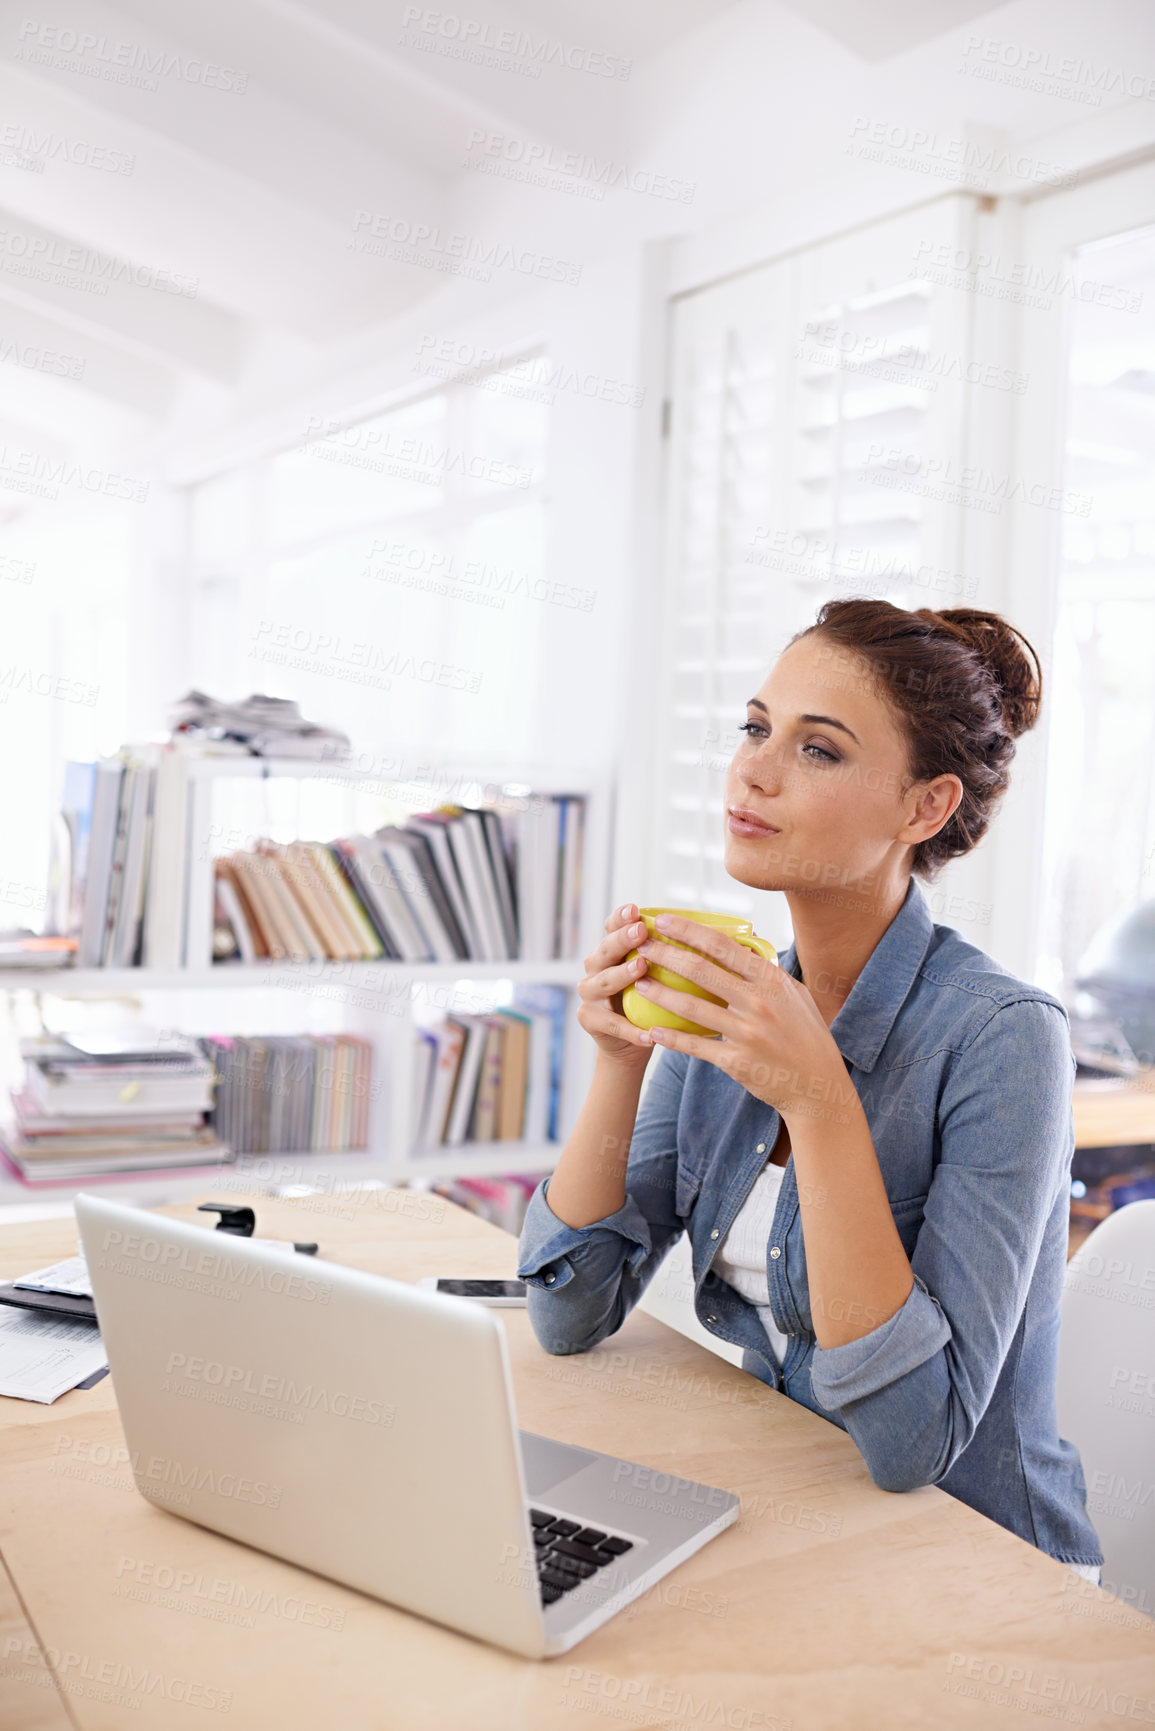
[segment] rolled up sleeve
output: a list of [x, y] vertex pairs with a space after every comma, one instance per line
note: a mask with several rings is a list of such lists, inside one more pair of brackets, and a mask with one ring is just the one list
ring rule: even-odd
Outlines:
[[812, 1388], [820, 1403], [830, 1411], [861, 1400], [909, 1375], [936, 1354], [951, 1339], [951, 1329], [940, 1304], [929, 1294], [924, 1283], [916, 1276], [908, 1298], [894, 1315], [870, 1333], [844, 1345], [828, 1349], [814, 1348], [811, 1373]]
[[1047, 1224], [1067, 1179], [1074, 1143], [1071, 1092], [1074, 1071], [1067, 1018], [1060, 1007], [1038, 1000], [1019, 1000], [998, 1008], [951, 1066], [939, 1102], [940, 1160], [934, 1173], [911, 1263], [914, 1285], [902, 1307], [878, 1328], [850, 1343], [811, 1354], [811, 1387], [821, 1407], [837, 1411], [881, 1488], [903, 1490], [941, 1481], [970, 1442], [989, 1403], [1019, 1327]]
[[675, 1209], [678, 1117], [688, 1056], [663, 1048], [640, 1103], [627, 1159], [624, 1203], [616, 1212], [584, 1227], [569, 1227], [554, 1214], [548, 1203], [548, 1176], [530, 1198], [519, 1241], [518, 1275], [527, 1285], [527, 1309], [538, 1342], [553, 1355], [588, 1351], [619, 1328], [684, 1226]]

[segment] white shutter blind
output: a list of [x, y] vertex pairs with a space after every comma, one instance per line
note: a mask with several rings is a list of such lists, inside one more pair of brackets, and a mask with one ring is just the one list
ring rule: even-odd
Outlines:
[[812, 311], [797, 349], [796, 404], [799, 459], [799, 582], [818, 585], [825, 596], [840, 593], [870, 594], [904, 606], [906, 589], [919, 565], [927, 454], [927, 410], [933, 389], [926, 370], [930, 360], [930, 286], [907, 281]]
[[673, 310], [671, 437], [667, 473], [663, 654], [658, 711], [661, 741], [646, 876], [653, 900], [748, 914], [775, 943], [789, 931], [784, 900], [730, 879], [724, 868], [724, 781], [746, 707], [792, 633], [812, 622], [821, 600], [862, 593], [910, 607], [962, 604], [960, 505], [951, 493], [949, 456], [963, 448], [967, 310], [918, 271], [928, 241], [956, 243], [971, 201], [956, 198], [826, 244], [678, 301]]
[[772, 323], [773, 294], [760, 305], [741, 294], [743, 319], [730, 314], [710, 321], [698, 340], [688, 343], [673, 417], [678, 476], [670, 491], [670, 527], [674, 553], [667, 715], [668, 748], [659, 826], [663, 842], [657, 893], [668, 904], [748, 913], [748, 893], [725, 874], [722, 864], [724, 775], [747, 698], [760, 687], [768, 665], [763, 573], [748, 558], [758, 530], [769, 520], [779, 360]]

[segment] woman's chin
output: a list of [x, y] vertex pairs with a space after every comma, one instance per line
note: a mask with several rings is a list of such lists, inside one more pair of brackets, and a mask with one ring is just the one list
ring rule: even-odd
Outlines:
[[783, 890], [792, 887], [779, 871], [759, 871], [756, 861], [737, 857], [728, 847], [724, 857], [724, 868], [728, 876], [735, 881], [755, 889], [769, 891]]

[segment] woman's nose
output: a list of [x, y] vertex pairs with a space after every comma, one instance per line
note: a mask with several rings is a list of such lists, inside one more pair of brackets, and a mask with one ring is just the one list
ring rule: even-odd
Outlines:
[[771, 741], [765, 741], [755, 754], [745, 756], [735, 765], [740, 783], [752, 790], [767, 792], [779, 791], [784, 781], [784, 773], [781, 750]]

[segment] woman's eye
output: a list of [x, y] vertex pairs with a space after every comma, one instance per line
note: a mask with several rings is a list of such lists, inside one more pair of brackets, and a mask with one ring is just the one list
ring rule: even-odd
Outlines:
[[738, 731], [743, 732], [749, 737], [753, 737], [756, 734], [766, 735], [766, 729], [759, 724], [747, 721], [747, 722], [739, 725]]
[[811, 742], [804, 745], [803, 750], [807, 752], [814, 752], [818, 753], [818, 758], [827, 763], [833, 764], [839, 761], [837, 755], [826, 750], [815, 743]]

